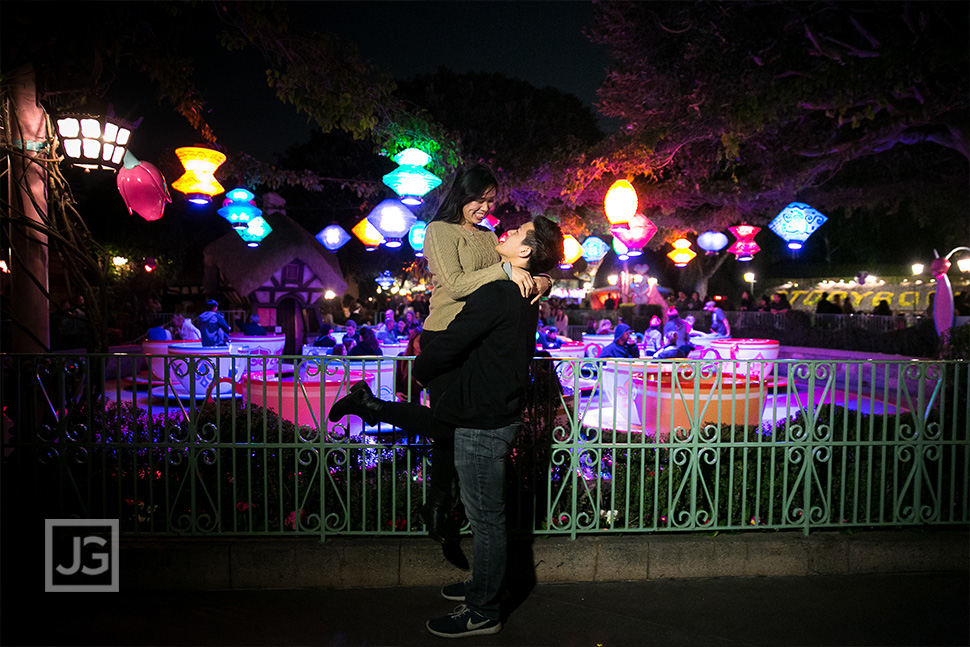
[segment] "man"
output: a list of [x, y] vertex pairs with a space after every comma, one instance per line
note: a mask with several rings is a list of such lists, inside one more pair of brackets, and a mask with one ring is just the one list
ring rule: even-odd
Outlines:
[[731, 334], [730, 329], [730, 325], [722, 309], [718, 307], [714, 300], [710, 300], [705, 303], [703, 310], [712, 313], [712, 320], [709, 334], [708, 335], [709, 338], [720, 339], [729, 338]]
[[201, 337], [202, 347], [208, 347], [226, 345], [228, 344], [228, 334], [231, 329], [222, 314], [218, 312], [218, 302], [210, 298], [207, 303], [210, 309], [200, 314], [197, 320], [200, 324]]
[[[520, 425], [535, 344], [538, 310], [511, 280], [486, 283], [468, 297], [462, 310], [446, 330], [437, 334], [415, 359], [412, 375], [423, 386], [436, 379], [446, 379], [448, 386], [443, 392], [434, 411], [416, 404], [384, 402], [373, 397], [365, 383], [354, 384], [349, 395], [336, 402], [327, 416], [333, 422], [348, 414], [360, 415], [366, 423], [391, 422], [409, 432], [414, 422], [422, 433], [432, 427], [429, 419], [454, 427], [456, 464], [464, 507], [474, 535], [474, 564], [471, 580], [443, 587], [442, 594], [446, 599], [465, 602], [454, 613], [425, 623], [432, 635], [449, 638], [499, 633], [502, 626], [499, 605], [506, 570], [505, 463]], [[496, 247], [503, 264], [523, 268], [534, 274], [548, 271], [560, 263], [564, 244], [560, 228], [550, 220], [540, 217], [510, 232]]]
[[666, 313], [667, 320], [663, 328], [663, 332], [665, 343], [669, 334], [673, 332], [677, 334], [677, 345], [686, 344], [688, 341], [686, 326], [685, 322], [680, 318], [678, 309], [675, 307], [669, 307]]
[[614, 330], [614, 341], [603, 348], [598, 355], [599, 358], [640, 358], [639, 349], [635, 341], [631, 339], [631, 330], [630, 326], [624, 323], [619, 323]]
[[241, 323], [240, 327], [243, 334], [250, 336], [257, 336], [266, 335], [266, 329], [260, 325], [260, 318], [259, 314], [255, 313], [251, 315], [249, 322], [245, 323]]
[[644, 332], [644, 351], [646, 355], [650, 356], [659, 351], [664, 347], [664, 343], [663, 334], [661, 330], [661, 322], [660, 317], [653, 315], [650, 320], [648, 329]]
[[388, 308], [385, 312], [384, 322], [374, 330], [379, 342], [388, 343], [395, 343], [397, 340], [397, 323], [394, 317], [394, 311]]
[[540, 343], [545, 350], [554, 349], [558, 349], [562, 347], [562, 341], [558, 336], [558, 327], [551, 325], [545, 328], [544, 332], [540, 338]]

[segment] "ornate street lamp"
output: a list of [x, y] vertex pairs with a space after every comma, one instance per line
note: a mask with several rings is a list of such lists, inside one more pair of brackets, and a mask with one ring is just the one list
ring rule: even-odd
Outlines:
[[61, 145], [66, 157], [73, 165], [88, 169], [100, 169], [116, 171], [122, 167], [132, 131], [134, 126], [112, 116], [101, 116], [75, 113], [62, 115], [57, 121], [57, 129]]

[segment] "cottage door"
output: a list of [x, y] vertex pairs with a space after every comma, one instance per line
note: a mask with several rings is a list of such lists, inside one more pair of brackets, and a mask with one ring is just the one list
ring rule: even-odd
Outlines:
[[302, 314], [301, 305], [297, 299], [290, 297], [283, 297], [277, 305], [277, 324], [282, 327], [282, 331], [286, 336], [286, 341], [283, 352], [286, 355], [294, 355], [302, 353], [302, 345], [304, 340], [305, 328]]

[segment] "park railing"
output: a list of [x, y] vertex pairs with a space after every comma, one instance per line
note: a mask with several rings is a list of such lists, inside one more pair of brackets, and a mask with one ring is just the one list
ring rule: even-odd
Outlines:
[[[510, 528], [516, 532], [566, 535], [684, 531], [801, 530], [958, 525], [970, 523], [970, 371], [967, 362], [608, 360], [576, 358], [536, 358], [521, 429], [510, 457], [508, 496]], [[423, 532], [416, 512], [426, 497], [433, 446], [416, 430], [362, 426], [356, 417], [329, 423], [325, 414], [356, 380], [365, 379], [382, 399], [419, 399], [408, 376], [413, 358], [89, 355], [5, 355], [3, 360], [3, 487], [5, 503], [50, 518], [115, 518], [124, 533], [150, 536], [405, 535]]]

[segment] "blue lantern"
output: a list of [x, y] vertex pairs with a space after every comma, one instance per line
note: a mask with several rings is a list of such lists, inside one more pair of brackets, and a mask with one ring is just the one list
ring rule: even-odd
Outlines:
[[769, 227], [774, 233], [787, 242], [789, 249], [800, 249], [809, 236], [819, 227], [827, 221], [827, 217], [809, 205], [797, 202], [793, 202], [788, 205], [769, 223]]
[[697, 237], [697, 243], [700, 248], [705, 251], [707, 255], [712, 255], [725, 248], [728, 244], [729, 240], [725, 233], [717, 231], [708, 231], [701, 234]]
[[217, 210], [218, 214], [229, 222], [234, 229], [246, 229], [248, 224], [252, 219], [261, 215], [262, 211], [255, 206], [254, 199], [254, 194], [246, 189], [240, 187], [228, 192], [221, 208]]
[[408, 241], [415, 253], [415, 256], [420, 257], [424, 256], [423, 252], [427, 223], [418, 220], [411, 228], [408, 233]]
[[271, 233], [272, 229], [267, 221], [259, 215], [249, 221], [245, 229], [236, 229], [236, 230], [249, 247], [258, 247], [261, 241]]
[[416, 220], [416, 216], [399, 200], [387, 199], [377, 205], [367, 216], [368, 222], [376, 228], [385, 239], [385, 243], [388, 248], [400, 247], [404, 238]]
[[387, 290], [391, 288], [394, 284], [394, 280], [389, 269], [380, 274], [374, 279], [382, 289]]
[[582, 256], [588, 263], [600, 261], [609, 252], [609, 246], [601, 239], [595, 236], [591, 236], [586, 238], [582, 244]]
[[335, 251], [347, 243], [352, 238], [343, 228], [335, 224], [331, 224], [320, 231], [315, 237], [325, 248], [331, 251]]

